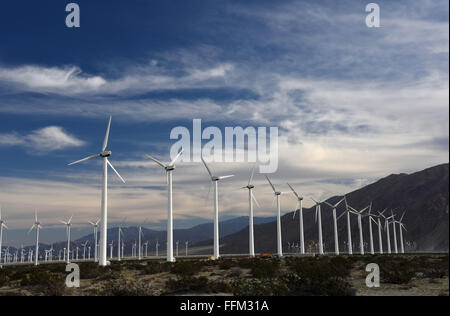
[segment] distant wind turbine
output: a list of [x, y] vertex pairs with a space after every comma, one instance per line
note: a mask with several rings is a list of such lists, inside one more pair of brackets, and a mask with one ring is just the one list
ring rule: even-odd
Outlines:
[[63, 221], [59, 221], [66, 226], [67, 242], [67, 255], [68, 253], [66, 260], [67, 263], [70, 263], [70, 251], [71, 233], [71, 223], [73, 216], [74, 215], [72, 215], [67, 222]]
[[219, 232], [219, 199], [218, 182], [225, 179], [233, 177], [235, 175], [219, 176], [214, 175], [202, 156], [201, 159], [211, 179], [212, 183], [214, 187], [214, 259], [216, 260], [220, 258]]
[[322, 201], [316, 201], [315, 199], [311, 198], [315, 203], [316, 210], [315, 211], [315, 222], [318, 223], [319, 241], [319, 254], [322, 255], [324, 254], [323, 233], [322, 232], [322, 224], [321, 207]]
[[38, 221], [37, 210], [35, 212], [35, 221], [33, 225], [28, 232], [29, 233], [34, 229], [36, 229], [36, 236], [35, 255], [35, 260], [34, 264], [36, 267], [39, 263], [38, 264], [39, 250], [39, 235], [40, 229], [42, 229], [41, 223]]
[[174, 262], [175, 260], [173, 253], [173, 174], [172, 174], [175, 169], [175, 164], [182, 154], [184, 150], [181, 150], [177, 155], [170, 163], [166, 164], [149, 155], [146, 157], [152, 160], [160, 166], [165, 169], [166, 173], [168, 190], [168, 212], [167, 233], [167, 262]]
[[0, 204], [0, 262], [1, 264], [2, 252], [3, 234], [3, 229], [8, 229], [6, 222], [2, 216], [2, 209]]
[[400, 219], [400, 220], [394, 222], [394, 225], [397, 224], [399, 225], [400, 235], [400, 251], [403, 255], [405, 252], [404, 243], [403, 234], [403, 230], [407, 231], [405, 226], [403, 222], [402, 222], [404, 217], [406, 213], [406, 210], [402, 215]]
[[370, 208], [370, 206], [367, 207], [359, 211], [349, 206], [350, 210], [350, 212], [356, 215], [357, 215], [358, 221], [360, 245], [360, 254], [363, 255], [365, 254], [364, 247], [363, 227], [362, 224], [362, 215], [366, 210]]
[[112, 153], [111, 151], [106, 151], [107, 146], [110, 132], [112, 117], [110, 117], [101, 153], [79, 160], [69, 164], [69, 165], [74, 165], [85, 161], [96, 158], [102, 158], [103, 162], [103, 168], [102, 191], [102, 202], [101, 225], [101, 232], [100, 255], [99, 266], [105, 266], [108, 264], [107, 259], [107, 203], [108, 181], [108, 165], [112, 169], [123, 183], [125, 183], [125, 181], [116, 170], [113, 165], [109, 162], [108, 157], [110, 157]]
[[249, 197], [249, 254], [250, 258], [255, 256], [254, 234], [254, 208], [253, 201], [259, 208], [259, 204], [255, 197], [253, 193], [253, 189], [256, 187], [251, 183], [253, 182], [254, 174], [256, 166], [255, 165], [252, 169], [247, 186], [241, 188], [244, 189], [248, 189]]
[[277, 253], [279, 257], [283, 257], [282, 238], [281, 216], [281, 195], [285, 193], [278, 191], [277, 191], [275, 187], [271, 181], [270, 180], [268, 176], [266, 176], [266, 178], [274, 193], [277, 206]]
[[333, 211], [333, 215], [334, 231], [335, 252], [336, 256], [340, 254], [339, 249], [339, 239], [338, 234], [337, 215], [337, 208], [345, 199], [346, 198], [342, 198], [339, 202], [333, 205], [325, 201], [324, 203], [331, 207]]
[[94, 261], [97, 262], [98, 260], [98, 229], [100, 221], [100, 219], [95, 222], [90, 222], [89, 220], [89, 225], [90, 223], [93, 227], [94, 235], [94, 244], [95, 242], [94, 249]]
[[298, 209], [299, 213], [299, 217], [300, 233], [300, 250], [301, 254], [305, 254], [305, 247], [304, 232], [303, 211], [303, 197], [299, 195], [289, 183], [287, 183], [294, 195], [297, 199], [297, 203], [293, 216], [294, 219], [297, 211]]
[[396, 254], [400, 253], [398, 251], [397, 234], [396, 227], [396, 222], [397, 222], [395, 218], [396, 215], [394, 214], [392, 210], [391, 209], [393, 229], [394, 243], [394, 250]]

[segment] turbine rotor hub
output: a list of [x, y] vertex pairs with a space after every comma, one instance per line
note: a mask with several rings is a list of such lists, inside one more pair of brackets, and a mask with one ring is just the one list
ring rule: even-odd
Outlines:
[[167, 171], [171, 171], [175, 170], [175, 166], [167, 166], [169, 167], [165, 167], [166, 172]]
[[249, 185], [246, 187], [250, 190], [255, 188], [255, 186], [253, 185]]

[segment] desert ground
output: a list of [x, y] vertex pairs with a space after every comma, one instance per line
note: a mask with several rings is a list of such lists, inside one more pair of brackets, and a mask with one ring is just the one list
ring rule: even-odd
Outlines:
[[[259, 258], [226, 258], [215, 261], [204, 259], [183, 259], [173, 263], [167, 263], [161, 260], [153, 260], [112, 262], [110, 266], [103, 268], [94, 263], [79, 263], [80, 271], [80, 288], [67, 288], [65, 284], [66, 275], [65, 264], [50, 264], [37, 266], [25, 266], [3, 267], [0, 271], [0, 296], [186, 296], [190, 295], [201, 296], [337, 296], [449, 296], [449, 281], [448, 277], [449, 259], [448, 254], [409, 254], [403, 255], [296, 257], [288, 257], [281, 259], [269, 257]], [[368, 288], [365, 281], [368, 274], [365, 266], [370, 263], [377, 263], [380, 268], [380, 288]]]

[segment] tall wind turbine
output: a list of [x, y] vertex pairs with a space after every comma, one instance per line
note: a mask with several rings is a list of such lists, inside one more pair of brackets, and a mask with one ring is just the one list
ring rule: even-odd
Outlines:
[[175, 164], [183, 152], [183, 148], [174, 159], [170, 163], [166, 164], [160, 161], [149, 155], [146, 157], [152, 160], [160, 166], [165, 169], [167, 178], [168, 194], [168, 212], [167, 233], [167, 262], [174, 262], [175, 260], [173, 253], [173, 174], [172, 174], [175, 169]]
[[211, 179], [212, 183], [214, 187], [214, 259], [216, 260], [220, 258], [219, 232], [219, 201], [218, 182], [225, 179], [233, 177], [235, 175], [219, 176], [215, 176], [205, 161], [202, 155], [201, 159]]
[[2, 214], [2, 210], [0, 205], [0, 262], [1, 264], [2, 252], [3, 232], [3, 229], [8, 229], [7, 224], [6, 226], [6, 221], [3, 219]]
[[103, 164], [102, 194], [102, 202], [101, 225], [101, 232], [100, 255], [99, 266], [105, 266], [108, 264], [107, 259], [107, 202], [108, 180], [108, 165], [112, 169], [123, 183], [125, 183], [125, 181], [120, 175], [109, 161], [108, 157], [110, 157], [112, 153], [111, 151], [106, 151], [108, 143], [109, 136], [112, 118], [110, 116], [107, 129], [103, 144], [101, 153], [74, 162], [69, 164], [69, 166], [77, 164], [91, 159], [98, 158], [102, 158]]
[[247, 186], [246, 186], [241, 189], [248, 189], [249, 197], [249, 254], [250, 258], [255, 256], [254, 237], [254, 208], [253, 201], [259, 208], [259, 204], [255, 197], [253, 193], [253, 189], [256, 187], [252, 184], [256, 166], [254, 166], [251, 173]]
[[347, 218], [347, 240], [348, 254], [351, 255], [353, 254], [352, 238], [351, 225], [351, 214], [349, 205], [348, 205], [346, 197], [344, 197], [345, 205], [345, 212], [341, 214], [338, 218], [338, 220], [345, 214]]
[[35, 255], [35, 260], [34, 265], [36, 266], [38, 265], [39, 251], [39, 235], [40, 229], [42, 229], [41, 223], [38, 221], [37, 210], [35, 212], [35, 221], [33, 225], [28, 232], [29, 233], [34, 229], [36, 229], [36, 236]]
[[364, 240], [363, 236], [362, 215], [370, 206], [367, 207], [359, 211], [349, 206], [350, 210], [350, 212], [356, 215], [357, 215], [358, 221], [360, 245], [360, 254], [363, 255], [364, 255], [365, 251], [364, 250]]
[[143, 233], [142, 226], [144, 226], [147, 220], [145, 220], [143, 224], [138, 227], [138, 248], [139, 246], [138, 255], [138, 260], [142, 260], [142, 238], [144, 235]]
[[405, 253], [404, 244], [403, 234], [403, 230], [407, 231], [405, 226], [403, 222], [402, 222], [404, 217], [406, 213], [406, 210], [402, 215], [400, 219], [400, 220], [394, 222], [394, 226], [395, 224], [399, 224], [400, 236], [400, 251], [403, 255]]
[[89, 220], [89, 225], [90, 223], [93, 227], [94, 237], [94, 244], [95, 242], [94, 251], [94, 262], [97, 262], [98, 260], [98, 229], [100, 221], [100, 219], [95, 222], [90, 222]]
[[71, 223], [73, 216], [73, 214], [66, 223], [65, 221], [59, 221], [66, 226], [67, 242], [67, 254], [68, 254], [66, 258], [66, 263], [70, 264], [70, 251], [71, 233]]
[[339, 255], [339, 241], [338, 234], [337, 215], [337, 208], [345, 199], [346, 198], [342, 198], [339, 202], [333, 205], [325, 201], [324, 203], [331, 207], [333, 211], [334, 231], [335, 253], [337, 255]]
[[297, 199], [297, 203], [293, 216], [294, 219], [297, 211], [298, 210], [299, 211], [300, 233], [300, 248], [301, 254], [305, 254], [305, 247], [304, 232], [303, 211], [303, 197], [299, 195], [289, 183], [287, 183], [294, 195]]
[[274, 192], [277, 205], [277, 253], [279, 257], [283, 257], [282, 238], [281, 215], [281, 196], [284, 192], [277, 191], [275, 187], [271, 181], [270, 180], [268, 176], [266, 176], [266, 178]]
[[395, 215], [391, 209], [393, 229], [394, 241], [394, 250], [397, 255], [398, 253], [398, 246], [397, 239], [396, 222]]
[[390, 233], [390, 219], [392, 219], [392, 216], [388, 217], [387, 217], [382, 214], [380, 215], [384, 218], [385, 222], [384, 228], [385, 228], [387, 236], [387, 248], [388, 254], [391, 254], [392, 252], [391, 244]]
[[321, 207], [321, 201], [316, 201], [315, 199], [311, 198], [315, 203], [316, 210], [315, 213], [315, 222], [318, 223], [319, 241], [319, 254], [322, 255], [324, 254], [323, 235], [322, 230], [322, 226]]
[[383, 254], [383, 247], [382, 230], [381, 217], [382, 217], [384, 213], [387, 209], [386, 209], [382, 211], [384, 212], [378, 212], [377, 221], [378, 229], [379, 247], [379, 253], [382, 254]]
[[378, 225], [378, 222], [373, 218], [376, 217], [373, 213], [372, 215], [372, 204], [371, 202], [369, 209], [368, 215], [367, 215], [369, 218], [369, 228], [370, 246], [370, 252], [373, 256], [375, 254], [374, 243], [373, 233], [372, 222]]

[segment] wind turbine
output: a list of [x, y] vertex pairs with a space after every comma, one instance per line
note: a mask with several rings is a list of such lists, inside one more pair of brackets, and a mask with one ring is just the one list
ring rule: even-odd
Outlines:
[[85, 242], [86, 243], [82, 244], [83, 248], [83, 260], [86, 260], [86, 247], [89, 241], [85, 241]]
[[8, 229], [7, 224], [6, 226], [6, 221], [3, 219], [2, 214], [2, 210], [0, 205], [0, 261], [1, 263], [2, 253], [3, 233], [3, 229]]
[[94, 262], [97, 262], [98, 260], [98, 230], [99, 224], [101, 220], [100, 219], [95, 222], [93, 222], [89, 221], [89, 225], [90, 223], [93, 227], [94, 237], [94, 244], [95, 242], [94, 249]]
[[124, 222], [126, 221], [126, 217], [118, 228], [118, 256], [118, 261], [121, 261], [121, 253], [122, 255], [121, 246], [121, 238], [123, 235], [122, 227]]
[[352, 238], [351, 227], [351, 214], [349, 205], [348, 205], [346, 197], [344, 196], [345, 205], [346, 207], [345, 212], [340, 215], [337, 219], [338, 221], [342, 216], [346, 215], [347, 219], [347, 240], [348, 254], [351, 255], [353, 254]]
[[113, 255], [113, 244], [114, 246], [113, 241], [112, 239], [109, 246], [110, 246], [110, 258], [112, 261]]
[[339, 240], [338, 235], [337, 216], [337, 211], [336, 213], [337, 208], [345, 199], [345, 197], [344, 197], [337, 203], [333, 205], [325, 201], [324, 203], [331, 207], [333, 211], [334, 230], [334, 234], [335, 250], [335, 254], [338, 255], [339, 255]]
[[241, 188], [244, 189], [248, 189], [249, 195], [249, 254], [250, 258], [255, 256], [254, 235], [254, 210], [253, 201], [259, 208], [259, 204], [256, 199], [253, 193], [253, 189], [256, 187], [252, 184], [256, 166], [254, 166], [251, 173], [247, 186]]
[[319, 254], [322, 255], [324, 254], [323, 238], [322, 229], [321, 207], [321, 201], [316, 201], [315, 199], [311, 198], [316, 204], [315, 207], [316, 207], [315, 216], [315, 222], [318, 223], [319, 239]]
[[157, 258], [159, 255], [159, 242], [157, 239], [155, 247], [156, 250], [154, 251], [156, 251], [155, 254]]
[[371, 202], [369, 209], [368, 215], [369, 219], [369, 227], [370, 245], [370, 252], [373, 256], [375, 254], [374, 243], [373, 235], [372, 222], [378, 225], [378, 222], [373, 218], [377, 216], [375, 216], [371, 213], [372, 211], [372, 204]]
[[391, 243], [390, 234], [390, 230], [389, 225], [390, 225], [389, 221], [392, 217], [393, 216], [387, 217], [382, 214], [380, 214], [384, 219], [385, 220], [385, 224], [384, 227], [386, 231], [387, 237], [387, 244], [388, 250], [387, 248], [388, 254], [391, 254], [392, 252]]
[[185, 254], [187, 258], [188, 255], [188, 247], [189, 241], [186, 241], [185, 244]]
[[397, 239], [396, 222], [395, 215], [391, 209], [393, 229], [394, 241], [394, 250], [397, 255], [398, 253], [398, 246]]
[[212, 183], [214, 187], [214, 258], [215, 260], [219, 259], [220, 255], [219, 234], [219, 202], [218, 181], [233, 177], [235, 175], [219, 176], [215, 176], [210, 169], [205, 161], [202, 155], [201, 159], [211, 179]]
[[66, 226], [67, 242], [67, 254], [68, 254], [66, 259], [66, 263], [69, 264], [70, 262], [70, 251], [71, 233], [71, 223], [73, 216], [73, 214], [66, 223], [65, 221], [59, 221]]
[[36, 236], [35, 255], [35, 260], [34, 265], [36, 266], [38, 265], [39, 249], [39, 235], [40, 229], [42, 229], [41, 223], [38, 221], [37, 210], [35, 212], [35, 221], [33, 225], [28, 232], [29, 233], [34, 229], [36, 229]]
[[284, 192], [277, 191], [275, 187], [268, 177], [267, 175], [266, 178], [272, 188], [274, 192], [277, 205], [277, 253], [279, 257], [283, 257], [282, 238], [281, 215], [281, 196]]
[[400, 236], [400, 250], [403, 255], [405, 253], [404, 244], [403, 234], [403, 230], [407, 231], [405, 226], [403, 222], [402, 221], [406, 213], [406, 210], [402, 215], [400, 219], [400, 220], [394, 222], [394, 226], [395, 224], [399, 224]]
[[357, 215], [358, 219], [359, 234], [360, 244], [360, 254], [363, 255], [364, 255], [365, 251], [364, 250], [364, 240], [363, 236], [362, 217], [362, 213], [363, 213], [368, 209], [371, 207], [369, 206], [365, 208], [360, 211], [358, 211], [350, 206], [349, 205], [350, 211], [350, 212], [356, 215]]
[[179, 255], [179, 242], [177, 239], [176, 244], [176, 257], [180, 256]]
[[168, 190], [168, 212], [167, 233], [167, 262], [174, 262], [175, 260], [173, 253], [173, 174], [172, 174], [175, 169], [175, 164], [183, 152], [183, 148], [177, 155], [170, 163], [166, 164], [149, 155], [146, 157], [152, 160], [160, 166], [165, 169], [166, 173]]
[[384, 212], [378, 212], [377, 221], [378, 228], [379, 246], [379, 253], [382, 254], [383, 254], [383, 247], [382, 230], [381, 217], [382, 217], [384, 213], [387, 209], [386, 209], [382, 211]]
[[112, 153], [111, 151], [106, 151], [108, 143], [112, 117], [110, 116], [106, 133], [101, 153], [74, 162], [69, 164], [69, 166], [77, 164], [91, 159], [98, 158], [102, 158], [103, 162], [103, 168], [102, 191], [102, 202], [101, 225], [101, 234], [100, 255], [99, 266], [105, 266], [108, 264], [107, 259], [107, 202], [108, 180], [108, 165], [112, 169], [123, 183], [125, 183], [125, 181], [116, 170], [113, 165], [109, 162], [108, 157], [110, 157]]
[[299, 211], [299, 215], [300, 235], [300, 250], [301, 254], [305, 254], [305, 249], [304, 232], [303, 211], [303, 197], [299, 195], [289, 183], [287, 183], [287, 184], [297, 199], [297, 203], [293, 216], [294, 220], [297, 210]]

